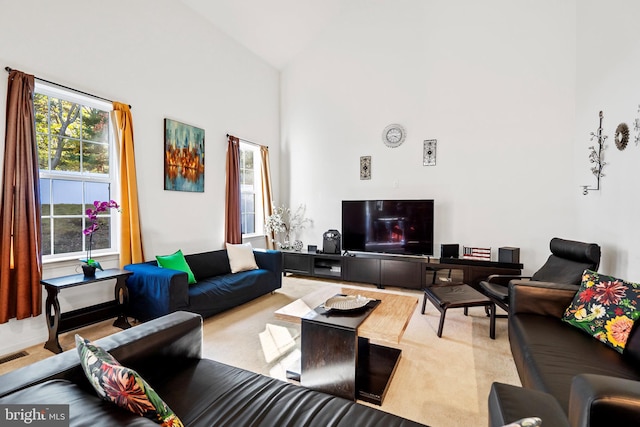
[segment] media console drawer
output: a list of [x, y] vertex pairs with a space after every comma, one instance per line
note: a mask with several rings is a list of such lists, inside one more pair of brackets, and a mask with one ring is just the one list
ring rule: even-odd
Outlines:
[[283, 270], [287, 272], [310, 275], [312, 271], [311, 267], [312, 257], [308, 255], [303, 253], [287, 252], [283, 252]]
[[410, 262], [399, 260], [383, 260], [381, 262], [381, 286], [394, 286], [406, 288], [421, 289], [422, 287], [423, 279], [424, 263]]

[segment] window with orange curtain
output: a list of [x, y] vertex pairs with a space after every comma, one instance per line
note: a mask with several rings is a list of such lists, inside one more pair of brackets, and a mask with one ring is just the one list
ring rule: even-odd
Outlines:
[[[80, 95], [76, 93], [37, 82], [34, 99], [36, 136], [38, 143], [39, 167], [42, 220], [42, 246], [43, 260], [51, 260], [85, 255], [89, 242], [82, 232], [87, 226], [86, 210], [93, 206], [93, 202], [113, 200], [115, 194], [117, 176], [110, 112], [113, 108], [111, 103]], [[92, 237], [92, 252], [97, 255], [101, 253], [113, 253], [118, 251], [118, 214], [109, 210], [99, 216], [100, 229]]]

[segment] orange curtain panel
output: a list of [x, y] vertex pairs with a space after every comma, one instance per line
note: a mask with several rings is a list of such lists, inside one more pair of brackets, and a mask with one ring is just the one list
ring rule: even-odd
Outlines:
[[129, 105], [117, 102], [113, 102], [113, 113], [119, 152], [120, 187], [121, 193], [120, 203], [121, 209], [120, 261], [121, 268], [129, 263], [139, 263], [144, 261], [142, 241], [139, 216], [137, 184], [134, 149], [134, 137], [132, 117]]
[[41, 243], [42, 245], [39, 181], [38, 150], [35, 134], [33, 99], [34, 89], [34, 77], [13, 69], [9, 74], [7, 97], [5, 147], [2, 185], [0, 199], [0, 323], [4, 323], [13, 318], [22, 319], [42, 314], [42, 294], [40, 282], [42, 271]]
[[[273, 211], [272, 200], [273, 200], [272, 193], [270, 167], [268, 146], [260, 146], [261, 158], [261, 165], [262, 189], [263, 211], [264, 217], [265, 219], [272, 215]], [[269, 249], [274, 249], [275, 232], [266, 232], [266, 247]]]

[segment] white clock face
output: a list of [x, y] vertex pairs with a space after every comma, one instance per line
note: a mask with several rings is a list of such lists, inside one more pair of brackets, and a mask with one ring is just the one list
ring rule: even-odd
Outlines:
[[406, 134], [404, 129], [401, 125], [393, 124], [386, 127], [383, 132], [382, 137], [384, 143], [388, 146], [393, 148], [397, 147], [403, 143], [405, 139]]
[[392, 143], [396, 143], [399, 142], [402, 136], [402, 132], [397, 128], [391, 128], [387, 133], [387, 140]]

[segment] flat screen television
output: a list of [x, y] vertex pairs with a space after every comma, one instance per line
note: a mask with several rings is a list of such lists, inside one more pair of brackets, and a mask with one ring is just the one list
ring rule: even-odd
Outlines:
[[434, 200], [355, 200], [342, 202], [342, 246], [345, 251], [373, 252], [397, 254], [420, 255], [433, 255], [434, 215]]

